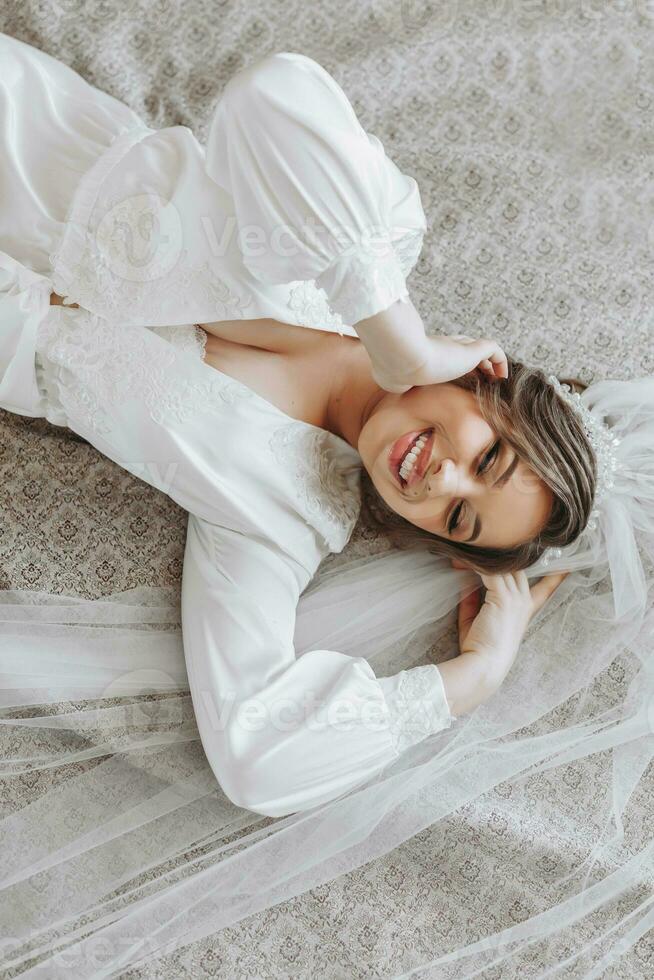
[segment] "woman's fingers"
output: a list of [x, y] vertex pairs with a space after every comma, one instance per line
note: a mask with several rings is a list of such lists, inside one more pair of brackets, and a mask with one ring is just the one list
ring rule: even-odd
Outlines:
[[476, 367], [493, 378], [508, 378], [508, 362], [504, 352], [497, 342], [489, 338], [473, 338], [464, 334], [450, 335], [450, 339], [467, 345], [477, 345], [479, 349], [479, 361]]
[[490, 363], [495, 377], [502, 378], [508, 378], [508, 363], [507, 358], [503, 350], [494, 340], [487, 338], [482, 338], [476, 342], [479, 348], [480, 364]]
[[458, 608], [458, 625], [459, 643], [464, 642], [469, 630], [481, 607], [481, 589], [478, 588], [460, 600]]
[[[476, 617], [481, 607], [481, 589], [478, 587], [475, 591], [460, 599], [458, 606], [458, 631], [460, 644], [464, 641], [472, 623]], [[469, 566], [460, 560], [455, 558], [450, 558], [450, 563], [453, 568], [463, 570], [470, 570]]]
[[478, 367], [483, 373], [494, 379], [497, 376], [490, 360], [486, 359], [481, 361]]
[[[478, 338], [473, 338], [464, 334], [457, 334], [455, 335], [450, 335], [450, 339], [466, 345], [474, 344], [478, 342]], [[484, 359], [477, 367], [483, 367], [492, 370], [492, 365], [489, 359]]]

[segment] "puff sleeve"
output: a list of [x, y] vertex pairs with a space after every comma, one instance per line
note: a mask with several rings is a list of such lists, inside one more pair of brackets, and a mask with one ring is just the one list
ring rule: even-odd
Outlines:
[[307, 809], [341, 795], [393, 760], [409, 746], [450, 725], [452, 721], [439, 668], [435, 665], [416, 666], [387, 678], [377, 678], [368, 660], [332, 650], [311, 649], [298, 656], [293, 645], [297, 601], [311, 575], [267, 540], [189, 516], [182, 586], [182, 616], [185, 656], [193, 706], [205, 754], [224, 792], [235, 804], [272, 817]]
[[346, 95], [331, 75], [313, 59], [297, 53], [282, 52], [267, 56], [238, 73], [228, 82], [214, 113], [207, 143], [206, 168], [210, 177], [232, 195], [244, 264], [256, 279], [270, 284], [312, 280], [324, 290], [331, 308], [350, 326], [408, 297], [405, 279], [419, 256], [426, 223], [416, 179], [402, 173], [386, 155], [381, 140], [363, 130]]

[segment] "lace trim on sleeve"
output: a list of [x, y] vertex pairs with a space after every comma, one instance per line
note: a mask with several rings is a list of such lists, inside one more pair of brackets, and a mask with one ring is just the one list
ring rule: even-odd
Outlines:
[[[316, 280], [294, 282], [291, 286], [288, 304], [300, 324], [312, 324], [322, 329], [328, 329], [332, 327], [343, 336], [342, 326], [346, 325], [351, 327], [353, 323], [364, 318], [360, 309], [348, 304], [345, 318], [340, 315], [329, 300], [325, 290]], [[421, 229], [411, 231], [391, 243], [404, 281], [413, 269], [421, 253], [424, 234]], [[366, 305], [365, 316], [373, 315], [366, 310], [372, 307], [366, 292], [369, 285], [364, 276], [363, 284], [360, 279], [356, 289], [363, 298], [362, 302]], [[405, 299], [408, 295], [405, 282], [400, 282], [396, 289], [398, 296], [384, 297], [388, 307], [398, 298]], [[329, 270], [326, 270], [320, 278], [329, 287]], [[348, 303], [347, 297], [343, 296], [343, 302]], [[380, 309], [388, 308], [380, 304]]]
[[379, 679], [389, 711], [390, 719], [390, 730], [396, 751], [400, 753], [435, 732], [449, 727], [455, 718], [450, 712], [440, 671], [436, 665], [423, 665], [403, 671], [393, 677]]
[[389, 307], [398, 299], [409, 299], [402, 265], [409, 261], [409, 252], [402, 260], [389, 241], [385, 250], [380, 245], [361, 247], [354, 253], [341, 256], [316, 278], [316, 284], [325, 290], [331, 309], [341, 317], [344, 323], [351, 326]]
[[421, 229], [416, 231], [411, 231], [392, 243], [403, 275], [406, 279], [414, 267], [420, 255], [422, 249], [424, 233]]

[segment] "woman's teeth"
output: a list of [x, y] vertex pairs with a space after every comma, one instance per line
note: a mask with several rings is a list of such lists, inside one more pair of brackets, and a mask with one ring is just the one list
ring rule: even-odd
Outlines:
[[410, 450], [404, 457], [399, 470], [400, 475], [405, 482], [413, 469], [415, 462], [418, 458], [428, 439], [428, 435], [422, 435], [415, 443]]

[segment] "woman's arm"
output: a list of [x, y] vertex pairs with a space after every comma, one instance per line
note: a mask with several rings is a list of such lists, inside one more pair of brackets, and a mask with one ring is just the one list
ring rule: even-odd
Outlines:
[[454, 716], [464, 715], [469, 713], [492, 696], [497, 689], [497, 685], [493, 683], [493, 676], [489, 673], [486, 663], [478, 657], [465, 653], [461, 653], [454, 658], [438, 665], [440, 671], [449, 708]]
[[429, 344], [422, 319], [411, 301], [399, 299], [388, 308], [358, 322], [355, 326], [358, 335], [365, 347], [371, 361], [373, 378], [385, 390], [395, 393], [402, 393], [412, 387], [429, 361]]
[[[487, 591], [482, 602], [480, 588], [464, 596], [458, 605], [458, 624], [460, 655], [440, 665], [441, 672], [448, 702], [453, 712], [465, 714], [492, 696], [504, 681], [517, 655], [524, 634], [530, 621], [569, 574], [565, 572], [543, 576], [531, 588], [524, 570], [513, 573], [480, 576]], [[466, 569], [466, 564], [452, 559], [453, 568]]]
[[294, 643], [296, 605], [311, 576], [305, 569], [268, 541], [189, 517], [182, 590], [182, 615], [187, 672], [199, 731], [207, 758], [226, 795], [239, 806], [270, 816], [279, 816], [310, 808], [333, 799], [361, 783], [414, 744], [449, 726], [456, 716], [470, 712], [497, 691], [513, 661], [530, 611], [539, 608], [563, 576], [551, 576], [536, 585], [531, 595], [522, 583], [493, 582], [506, 576], [484, 577], [491, 587], [480, 615], [478, 591], [465, 599], [461, 607], [472, 622], [465, 627], [460, 613], [461, 655], [442, 664], [420, 666], [378, 679], [367, 659], [328, 649], [311, 649], [298, 655]]
[[[452, 724], [438, 666], [419, 666], [387, 678], [377, 678], [368, 660], [327, 649], [312, 649], [297, 655], [294, 644], [296, 605], [311, 576], [305, 569], [268, 541], [189, 517], [182, 587], [182, 619], [187, 672], [197, 723], [207, 758], [226, 795], [238, 805], [273, 817], [311, 808], [341, 795], [396, 758], [404, 748]], [[405, 692], [414, 689], [417, 680], [423, 696], [410, 699]]]
[[388, 308], [356, 324], [356, 330], [366, 349], [371, 361], [373, 378], [381, 387], [393, 393], [402, 393], [412, 387], [441, 383], [460, 377], [478, 367], [492, 378], [508, 378], [507, 358], [497, 342], [489, 338], [472, 339], [463, 335], [447, 336], [427, 336], [420, 315], [409, 299], [397, 301]]
[[300, 53], [282, 52], [264, 57], [238, 73], [228, 82], [214, 113], [207, 144], [206, 167], [208, 174], [232, 196], [245, 267], [261, 282], [273, 284], [312, 280], [325, 292], [331, 310], [355, 330], [370, 355], [375, 380], [388, 391], [400, 393], [415, 385], [437, 383], [461, 376], [479, 365], [492, 374], [489, 356], [498, 365], [504, 356], [494, 342], [483, 340], [465, 348], [450, 338], [427, 337], [421, 318], [409, 298], [405, 280], [418, 258], [427, 224], [416, 179], [403, 173], [386, 154], [379, 139], [362, 128], [344, 91], [321, 65]]
[[389, 356], [380, 354], [379, 362], [390, 360], [399, 377], [411, 372], [423, 361], [424, 327], [409, 299], [405, 280], [419, 256], [427, 223], [416, 179], [401, 172], [385, 152], [378, 138], [364, 130], [343, 90], [321, 65], [302, 54], [282, 52], [264, 57], [230, 79], [216, 107], [207, 142], [206, 169], [211, 178], [231, 195], [241, 240], [244, 264], [256, 279], [270, 284], [312, 280], [325, 291], [331, 309], [356, 330], [372, 356], [375, 339], [379, 345], [383, 328], [377, 321], [359, 333], [361, 323], [394, 305], [404, 309], [393, 311], [389, 342], [393, 345]]

